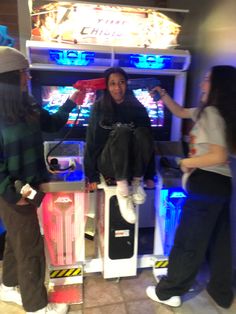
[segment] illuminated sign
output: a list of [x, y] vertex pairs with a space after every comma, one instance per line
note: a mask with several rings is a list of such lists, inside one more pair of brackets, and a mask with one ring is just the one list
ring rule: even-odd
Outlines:
[[130, 63], [134, 65], [135, 67], [140, 68], [149, 68], [158, 69], [162, 69], [166, 66], [165, 65], [167, 58], [165, 57], [160, 56], [156, 55], [142, 55], [138, 54], [140, 55], [131, 55], [130, 58]]
[[51, 61], [55, 61], [56, 64], [63, 65], [85, 66], [86, 66], [93, 62], [94, 58], [94, 52], [89, 52], [73, 50], [69, 49], [71, 50], [49, 50], [49, 54], [50, 58]]
[[185, 193], [180, 191], [175, 191], [177, 192], [173, 192], [170, 196], [170, 198], [185, 198], [186, 197]]
[[177, 35], [179, 34], [180, 26], [156, 9], [147, 8], [125, 7], [115, 5], [95, 4], [68, 2], [48, 2], [47, 4], [37, 6], [37, 1], [33, 1], [32, 18], [32, 23], [31, 40], [38, 40], [79, 44], [93, 44], [129, 47], [165, 48], [177, 46]]

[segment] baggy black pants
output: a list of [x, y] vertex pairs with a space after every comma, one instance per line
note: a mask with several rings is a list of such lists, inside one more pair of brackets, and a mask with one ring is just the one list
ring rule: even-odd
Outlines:
[[117, 180], [122, 180], [126, 179], [130, 180], [134, 177], [141, 177], [144, 175], [148, 165], [154, 152], [154, 144], [150, 128], [141, 127], [134, 129], [134, 130], [126, 126], [120, 126], [111, 131], [110, 135], [104, 148], [98, 160], [98, 168], [100, 172], [105, 176], [113, 178]]
[[188, 197], [183, 207], [182, 214], [178, 228], [177, 228], [173, 247], [169, 257], [168, 275], [161, 280], [156, 288], [156, 293], [160, 299], [165, 300], [173, 296], [180, 296], [189, 290], [206, 256], [208, 258], [210, 270], [210, 279], [207, 288], [208, 292], [218, 304], [224, 307], [229, 307], [233, 299], [232, 286], [232, 262], [231, 253], [230, 212], [231, 178], [214, 173], [197, 169], [190, 177], [187, 185], [188, 191]]
[[44, 284], [45, 276], [45, 259], [43, 239], [40, 233], [40, 229], [37, 214], [37, 209], [31, 205], [26, 205], [20, 206], [8, 204], [8, 203], [0, 197], [0, 214], [7, 232], [3, 261], [3, 269], [2, 278], [3, 284], [10, 287], [19, 285], [24, 309], [29, 312], [33, 312], [46, 306], [48, 302], [46, 288]]

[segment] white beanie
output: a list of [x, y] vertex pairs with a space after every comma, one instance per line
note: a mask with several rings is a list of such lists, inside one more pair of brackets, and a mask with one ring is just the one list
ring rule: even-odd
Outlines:
[[0, 46], [0, 73], [3, 73], [17, 70], [21, 70], [29, 67], [29, 63], [28, 61], [22, 53], [14, 48], [2, 46]]

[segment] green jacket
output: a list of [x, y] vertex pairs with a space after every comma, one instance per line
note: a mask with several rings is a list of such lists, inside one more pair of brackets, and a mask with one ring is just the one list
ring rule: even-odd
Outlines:
[[16, 180], [20, 180], [24, 183], [28, 183], [33, 187], [37, 188], [39, 184], [49, 181], [49, 174], [46, 167], [44, 156], [43, 139], [42, 132], [53, 132], [57, 131], [64, 126], [68, 119], [69, 114], [76, 105], [75, 103], [68, 99], [59, 109], [56, 113], [52, 115], [47, 111], [43, 109], [38, 105], [34, 103], [31, 104], [39, 114], [39, 122], [27, 123], [23, 121], [15, 124], [10, 124], [0, 120], [0, 194], [7, 202], [15, 204], [21, 197], [21, 194], [17, 193], [14, 184]]

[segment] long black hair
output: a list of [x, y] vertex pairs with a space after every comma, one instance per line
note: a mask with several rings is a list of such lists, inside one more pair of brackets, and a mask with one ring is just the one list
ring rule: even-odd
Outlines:
[[102, 110], [102, 124], [106, 125], [110, 125], [113, 121], [114, 113], [114, 101], [108, 89], [109, 77], [110, 79], [111, 74], [120, 74], [124, 79], [126, 83], [126, 90], [124, 102], [124, 105], [133, 105], [140, 104], [134, 95], [132, 91], [128, 90], [127, 85], [128, 80], [128, 76], [127, 74], [122, 68], [118, 67], [111, 67], [104, 71], [104, 76], [106, 84], [106, 88], [100, 101], [101, 102]]
[[0, 120], [10, 123], [15, 123], [19, 121], [30, 121], [37, 118], [37, 114], [33, 109], [32, 103], [32, 99], [27, 92], [22, 92], [20, 84], [20, 72], [19, 70], [13, 71], [2, 73], [0, 73]]
[[211, 67], [210, 82], [210, 89], [207, 101], [205, 106], [215, 106], [219, 111], [225, 122], [226, 126], [225, 133], [226, 131], [226, 139], [228, 146], [230, 152], [236, 153], [236, 68], [232, 66], [226, 65], [220, 65]]

